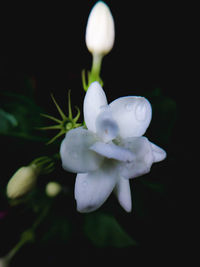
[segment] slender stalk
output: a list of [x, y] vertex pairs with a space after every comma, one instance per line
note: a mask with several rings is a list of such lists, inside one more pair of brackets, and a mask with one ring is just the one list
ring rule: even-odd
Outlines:
[[14, 248], [5, 256], [5, 260], [8, 264], [16, 254], [26, 243], [31, 242], [34, 240], [34, 232], [36, 229], [40, 224], [46, 216], [50, 208], [50, 207], [48, 204], [43, 210], [40, 215], [34, 223], [31, 228], [22, 233], [21, 238]]
[[93, 58], [91, 71], [89, 77], [89, 82], [88, 87], [92, 82], [96, 81], [99, 81], [100, 79], [100, 73], [101, 67], [103, 56], [100, 54], [93, 54]]

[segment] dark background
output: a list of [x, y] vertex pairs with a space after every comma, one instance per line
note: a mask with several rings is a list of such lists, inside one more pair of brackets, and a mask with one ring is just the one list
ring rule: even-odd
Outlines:
[[[115, 21], [116, 37], [113, 50], [103, 60], [101, 76], [104, 82], [104, 89], [108, 97], [109, 102], [120, 96], [131, 95], [147, 95], [156, 88], [160, 88], [164, 96], [173, 100], [176, 104], [175, 124], [169, 142], [161, 145], [168, 153], [168, 159], [163, 163], [164, 179], [169, 179], [167, 183], [169, 191], [165, 200], [161, 199], [155, 208], [152, 221], [146, 223], [141, 219], [125, 215], [118, 219], [131, 235], [136, 233], [144, 246], [143, 250], [138, 248], [134, 249], [121, 250], [122, 257], [133, 255], [139, 259], [143, 259], [143, 253], [156, 260], [160, 254], [167, 258], [173, 255], [179, 260], [179, 255], [178, 250], [188, 248], [188, 239], [191, 233], [187, 224], [190, 218], [187, 196], [191, 190], [189, 184], [185, 194], [186, 177], [186, 167], [191, 160], [186, 153], [188, 146], [185, 141], [189, 131], [185, 126], [184, 122], [188, 120], [185, 108], [188, 101], [187, 92], [190, 85], [190, 80], [188, 70], [188, 49], [187, 41], [189, 37], [188, 24], [190, 10], [182, 5], [166, 2], [156, 2], [106, 1], [111, 9]], [[66, 102], [67, 90], [71, 88], [72, 103], [80, 107], [84, 97], [81, 81], [81, 69], [89, 70], [91, 66], [91, 56], [87, 50], [84, 39], [85, 35], [85, 29], [88, 15], [95, 1], [83, 0], [84, 1], [65, 2], [66, 6], [57, 3], [39, 4], [30, 4], [2, 9], [3, 16], [1, 25], [0, 64], [0, 90], [11, 90], [18, 92], [25, 86], [24, 82], [25, 76], [31, 81], [35, 91], [35, 97], [37, 104], [42, 106], [49, 113], [55, 112], [50, 96], [51, 91], [63, 108]], [[112, 249], [106, 249], [98, 250], [80, 240], [79, 245], [74, 242], [69, 254], [69, 259], [75, 258], [77, 249], [83, 263], [89, 262], [90, 251], [103, 262], [103, 256], [112, 258], [116, 257], [116, 251]], [[44, 259], [51, 249], [60, 258], [64, 249], [61, 245], [57, 250], [54, 247], [41, 251]], [[138, 226], [138, 233], [133, 228]], [[162, 169], [157, 174], [162, 175]], [[116, 213], [119, 217], [122, 213]], [[26, 152], [31, 154], [31, 150]]]

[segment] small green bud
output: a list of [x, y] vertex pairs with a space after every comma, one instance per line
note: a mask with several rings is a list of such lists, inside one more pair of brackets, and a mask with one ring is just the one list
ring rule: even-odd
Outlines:
[[7, 196], [12, 199], [15, 199], [20, 197], [24, 195], [30, 191], [35, 186], [37, 178], [39, 173], [39, 169], [33, 164], [34, 165], [25, 166], [18, 169], [14, 174], [9, 181], [7, 185]]
[[46, 186], [46, 192], [47, 196], [52, 197], [54, 197], [58, 195], [62, 189], [61, 185], [56, 182], [49, 182]]

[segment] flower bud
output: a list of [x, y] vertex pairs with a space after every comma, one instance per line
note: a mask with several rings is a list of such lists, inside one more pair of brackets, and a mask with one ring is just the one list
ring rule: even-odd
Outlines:
[[93, 54], [97, 54], [104, 55], [108, 53], [112, 48], [114, 43], [115, 34], [114, 25], [114, 21], [111, 13], [109, 8], [104, 2], [100, 1], [98, 1], [92, 9], [89, 16], [86, 29], [86, 44], [89, 51]]
[[8, 267], [9, 265], [9, 260], [6, 259], [8, 258], [0, 258], [0, 267]]
[[36, 166], [37, 165], [30, 165], [28, 166], [22, 167], [17, 170], [12, 177], [8, 183], [7, 188], [7, 196], [12, 199], [14, 199], [22, 196], [30, 191], [35, 185], [37, 178], [38, 174], [38, 170]]
[[56, 182], [49, 182], [46, 186], [46, 192], [47, 196], [52, 197], [53, 197], [57, 196], [60, 192], [62, 188], [61, 188], [60, 184], [59, 184]]

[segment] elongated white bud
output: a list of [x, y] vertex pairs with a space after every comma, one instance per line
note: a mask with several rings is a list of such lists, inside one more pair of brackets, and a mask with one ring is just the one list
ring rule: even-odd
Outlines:
[[7, 188], [7, 196], [12, 199], [18, 198], [24, 195], [30, 191], [35, 185], [37, 178], [38, 174], [38, 170], [36, 166], [37, 165], [28, 165], [30, 166], [25, 166], [18, 169], [11, 178], [8, 183]]
[[94, 55], [104, 55], [108, 53], [112, 49], [114, 42], [115, 35], [114, 22], [112, 15], [109, 8], [104, 2], [100, 1], [98, 1], [92, 9], [89, 16], [86, 29], [86, 44], [89, 51]]

